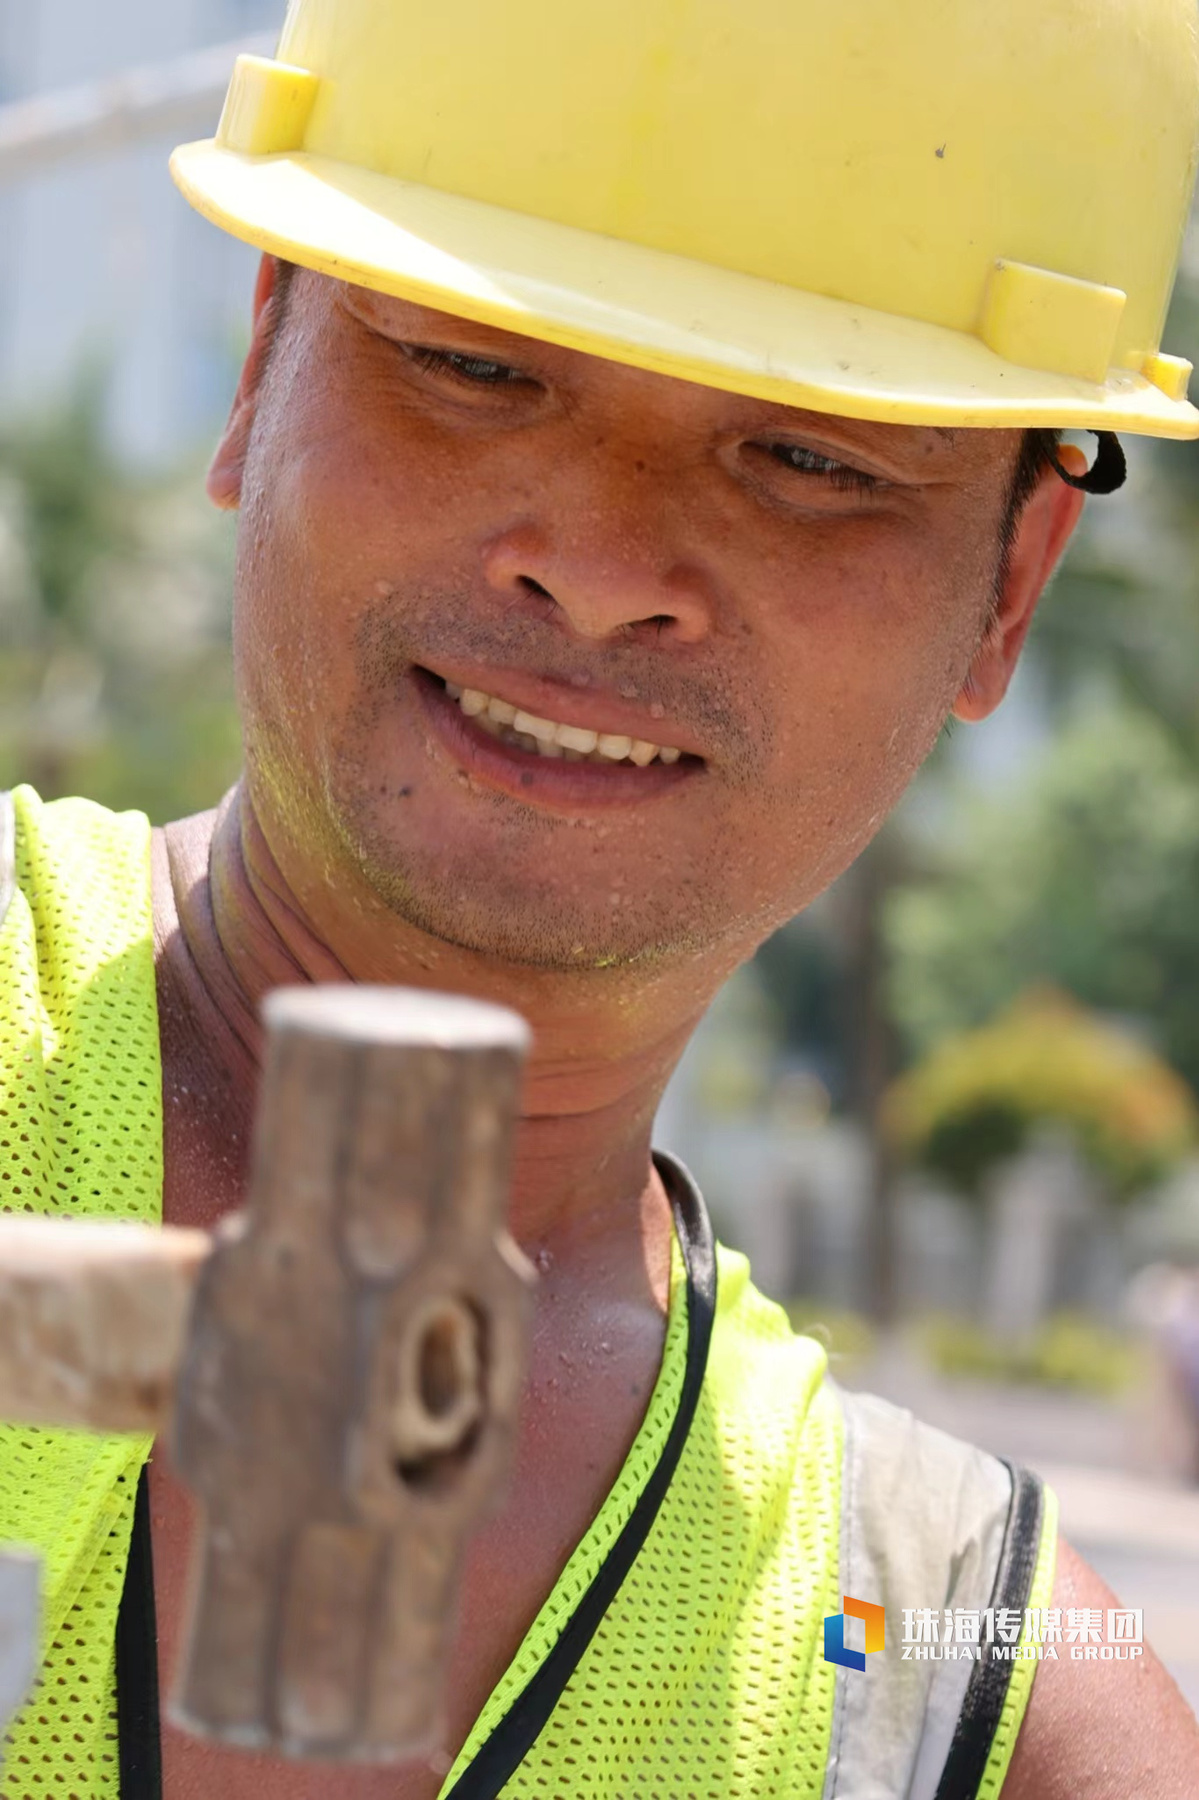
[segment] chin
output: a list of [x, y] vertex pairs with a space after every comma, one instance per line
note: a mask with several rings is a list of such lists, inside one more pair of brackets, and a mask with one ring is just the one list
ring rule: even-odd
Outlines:
[[[443, 844], [432, 854], [421, 854], [360, 827], [347, 829], [344, 819], [338, 834], [370, 891], [397, 919], [439, 943], [501, 963], [546, 971], [581, 972], [652, 965], [694, 955], [720, 936], [679, 914], [677, 883], [662, 895], [598, 886], [590, 876], [570, 884], [577, 892], [566, 892], [567, 883], [546, 883], [543, 868], [524, 871], [507, 860], [468, 855], [446, 858]], [[577, 887], [586, 888], [587, 905], [578, 904]]]

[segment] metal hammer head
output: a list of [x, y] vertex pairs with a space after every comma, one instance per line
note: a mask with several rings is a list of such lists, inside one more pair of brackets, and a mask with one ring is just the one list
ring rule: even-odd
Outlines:
[[204, 1508], [193, 1573], [188, 1644], [173, 1703], [174, 1717], [190, 1731], [294, 1755], [383, 1760], [427, 1751], [440, 1741], [444, 1676], [461, 1554], [470, 1528], [497, 1505], [511, 1456], [528, 1321], [531, 1271], [504, 1231], [509, 1156], [527, 1028], [514, 1013], [426, 993], [344, 986], [280, 991], [265, 1003], [268, 1038], [248, 1207], [224, 1226], [201, 1274], [177, 1394], [172, 1458]]

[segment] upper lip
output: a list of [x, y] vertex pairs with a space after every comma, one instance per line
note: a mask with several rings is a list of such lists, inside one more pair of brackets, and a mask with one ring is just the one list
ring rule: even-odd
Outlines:
[[479, 667], [442, 669], [424, 665], [437, 679], [508, 701], [529, 714], [604, 735], [617, 735], [676, 749], [702, 759], [705, 754], [681, 726], [667, 717], [657, 718], [622, 697], [600, 689], [580, 689], [522, 671]]

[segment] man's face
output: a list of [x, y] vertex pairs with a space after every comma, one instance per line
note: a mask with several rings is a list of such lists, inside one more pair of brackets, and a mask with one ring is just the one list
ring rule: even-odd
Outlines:
[[812, 414], [657, 376], [301, 273], [257, 403], [241, 499], [236, 648], [251, 789], [266, 833], [309, 848], [316, 879], [366, 883], [395, 913], [441, 940], [515, 962], [553, 968], [610, 966], [708, 951], [727, 964], [816, 896], [863, 847], [929, 750], [966, 679], [994, 604], [1000, 528], [1020, 435], [877, 425]]

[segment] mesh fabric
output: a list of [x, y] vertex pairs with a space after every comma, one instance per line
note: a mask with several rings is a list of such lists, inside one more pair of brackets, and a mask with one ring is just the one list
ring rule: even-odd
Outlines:
[[[15, 791], [17, 889], [0, 928], [0, 1209], [158, 1222], [162, 1188], [161, 1080], [151, 928], [148, 823], [141, 814], [115, 815], [80, 799], [45, 805], [28, 788]], [[151, 1440], [0, 1425], [0, 1538], [33, 1546], [42, 1554], [43, 1662], [34, 1696], [9, 1731], [0, 1794], [94, 1800], [119, 1794], [114, 1691], [114, 1632], [127, 1558], [138, 1472]]]
[[[830, 1738], [835, 1673], [823, 1660], [823, 1618], [838, 1609], [840, 1412], [826, 1384], [824, 1352], [814, 1341], [794, 1338], [784, 1313], [753, 1289], [744, 1257], [720, 1248], [717, 1312], [703, 1393], [681, 1460], [647, 1541], [532, 1750], [502, 1791], [511, 1800], [557, 1800], [565, 1793], [585, 1793], [589, 1800], [626, 1800], [629, 1794], [675, 1800], [802, 1800], [822, 1794]], [[678, 1401], [686, 1349], [685, 1285], [676, 1243], [669, 1319], [661, 1370], [643, 1423], [624, 1468], [476, 1724], [442, 1790], [445, 1796], [548, 1653], [629, 1515], [662, 1449]]]

